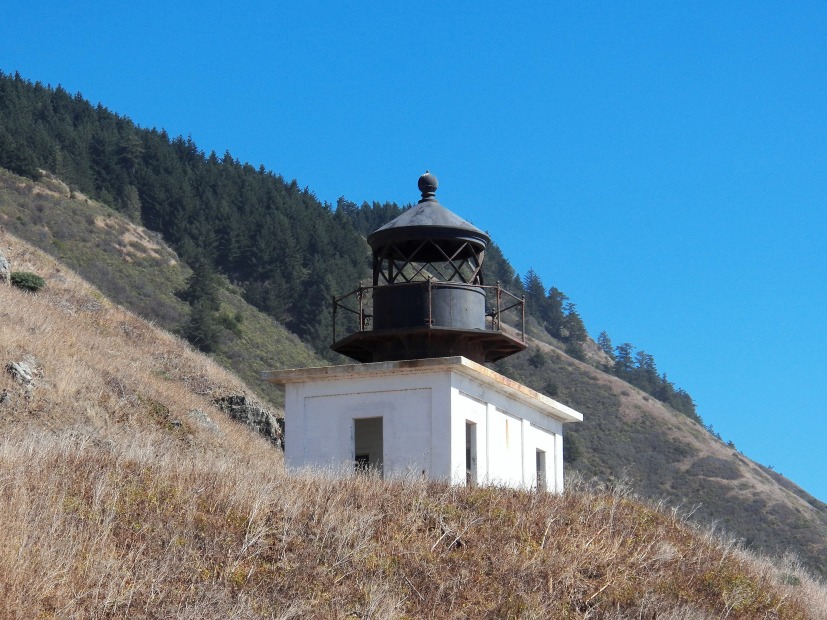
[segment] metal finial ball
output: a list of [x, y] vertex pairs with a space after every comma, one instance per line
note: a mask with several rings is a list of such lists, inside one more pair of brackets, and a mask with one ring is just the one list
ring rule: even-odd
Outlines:
[[438, 185], [438, 181], [434, 174], [427, 171], [419, 177], [418, 183], [418, 187], [423, 196], [428, 195], [433, 195], [437, 189]]

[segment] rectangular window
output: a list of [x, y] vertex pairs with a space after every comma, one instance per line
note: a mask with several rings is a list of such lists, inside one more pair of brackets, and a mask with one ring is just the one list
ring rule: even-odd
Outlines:
[[537, 492], [543, 492], [547, 491], [547, 480], [546, 457], [546, 452], [542, 450], [536, 449], [536, 472]]
[[466, 420], [466, 482], [468, 486], [472, 486], [478, 483], [477, 472], [477, 424]]
[[374, 417], [372, 418], [360, 418], [354, 419], [354, 453], [355, 469], [360, 472], [375, 471], [381, 476], [383, 475], [383, 417]]

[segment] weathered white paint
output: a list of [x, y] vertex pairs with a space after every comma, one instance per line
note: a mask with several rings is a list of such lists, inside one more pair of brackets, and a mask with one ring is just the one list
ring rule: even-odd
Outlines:
[[522, 488], [537, 487], [536, 450], [546, 452], [546, 478], [549, 491], [563, 491], [562, 424], [583, 420], [580, 413], [463, 357], [420, 360], [349, 365], [263, 373], [266, 380], [285, 385], [285, 462], [289, 469], [308, 467], [336, 468], [342, 475], [353, 475], [355, 454], [354, 421], [359, 418], [383, 418], [383, 474], [388, 477], [419, 476], [461, 484], [466, 483], [466, 423], [473, 422], [476, 435], [476, 483]]

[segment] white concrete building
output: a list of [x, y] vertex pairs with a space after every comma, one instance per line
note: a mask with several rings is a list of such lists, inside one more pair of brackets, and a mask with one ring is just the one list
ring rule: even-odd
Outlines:
[[[388, 477], [419, 476], [461, 484], [495, 484], [518, 488], [563, 491], [563, 424], [582, 420], [582, 414], [483, 366], [525, 350], [525, 299], [483, 282], [483, 260], [489, 236], [438, 203], [435, 197], [437, 179], [427, 172], [419, 178], [420, 202], [366, 238], [372, 249], [373, 283], [333, 299], [333, 350], [361, 364], [266, 372], [263, 378], [285, 386], [285, 461], [288, 469], [327, 468], [348, 476], [369, 467]], [[356, 331], [336, 341], [337, 315], [345, 327]], [[519, 338], [502, 327], [504, 319], [520, 324]]]
[[461, 484], [494, 484], [517, 488], [563, 491], [563, 424], [582, 420], [582, 414], [462, 356], [415, 360], [381, 362], [269, 372], [263, 375], [268, 381], [285, 385], [285, 462], [288, 469], [331, 468], [341, 475], [352, 475], [367, 465], [387, 477], [419, 476]]

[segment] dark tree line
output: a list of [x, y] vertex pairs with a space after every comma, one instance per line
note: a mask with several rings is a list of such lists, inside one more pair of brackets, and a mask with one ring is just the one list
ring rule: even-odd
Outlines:
[[[0, 165], [26, 177], [37, 178], [39, 169], [50, 170], [74, 189], [109, 205], [152, 230], [160, 232], [185, 262], [222, 274], [241, 287], [247, 300], [283, 323], [321, 352], [326, 350], [330, 340], [330, 299], [333, 293], [349, 289], [369, 273], [366, 246], [348, 217], [335, 218], [331, 206], [320, 203], [310, 191], [265, 170], [241, 163], [230, 155], [204, 154], [190, 138], [170, 137], [162, 130], [140, 128], [129, 119], [87, 102], [79, 93], [73, 96], [60, 86], [53, 88], [0, 73]], [[193, 304], [193, 312], [208, 318], [216, 305], [203, 297]], [[198, 341], [203, 348], [211, 330], [199, 330]]]
[[622, 379], [670, 406], [677, 411], [699, 422], [703, 422], [696, 411], [695, 403], [687, 392], [674, 386], [665, 373], [659, 375], [654, 356], [642, 350], [636, 351], [634, 345], [626, 342], [614, 348], [611, 339], [604, 330], [599, 336], [597, 342], [599, 347], [610, 358], [609, 370]]
[[412, 205], [400, 206], [394, 203], [380, 203], [375, 201], [371, 204], [364, 202], [360, 206], [340, 196], [335, 211], [336, 217], [348, 222], [360, 235], [366, 237], [379, 228], [397, 217]]
[[[319, 202], [310, 191], [267, 170], [238, 161], [229, 152], [204, 154], [190, 137], [171, 137], [162, 129], [148, 129], [58, 86], [54, 88], [0, 72], [0, 166], [36, 180], [42, 169], [52, 172], [77, 192], [93, 197], [162, 235], [194, 272], [181, 296], [190, 303], [191, 315], [181, 332], [203, 350], [210, 350], [229, 319], [218, 315], [218, 273], [240, 287], [247, 301], [286, 325], [323, 355], [332, 339], [330, 308], [332, 295], [351, 291], [359, 280], [370, 278], [370, 255], [364, 237], [408, 209], [392, 203], [355, 204], [340, 197], [335, 208]], [[547, 288], [533, 269], [521, 278], [494, 242], [485, 250], [484, 279], [487, 284], [499, 283], [517, 296], [526, 295], [526, 312], [551, 336], [564, 343], [568, 353], [582, 359], [588, 334], [574, 303], [556, 287]], [[616, 374], [686, 414], [695, 416], [691, 398], [657, 373], [653, 358], [641, 351], [633, 355], [631, 344], [610, 351]]]
[[546, 290], [540, 276], [531, 268], [523, 279], [523, 285], [528, 306], [532, 308], [532, 314], [540, 323], [549, 335], [565, 343], [569, 353], [578, 358], [583, 358], [582, 344], [588, 336], [586, 329], [574, 303], [561, 291], [554, 286]]

